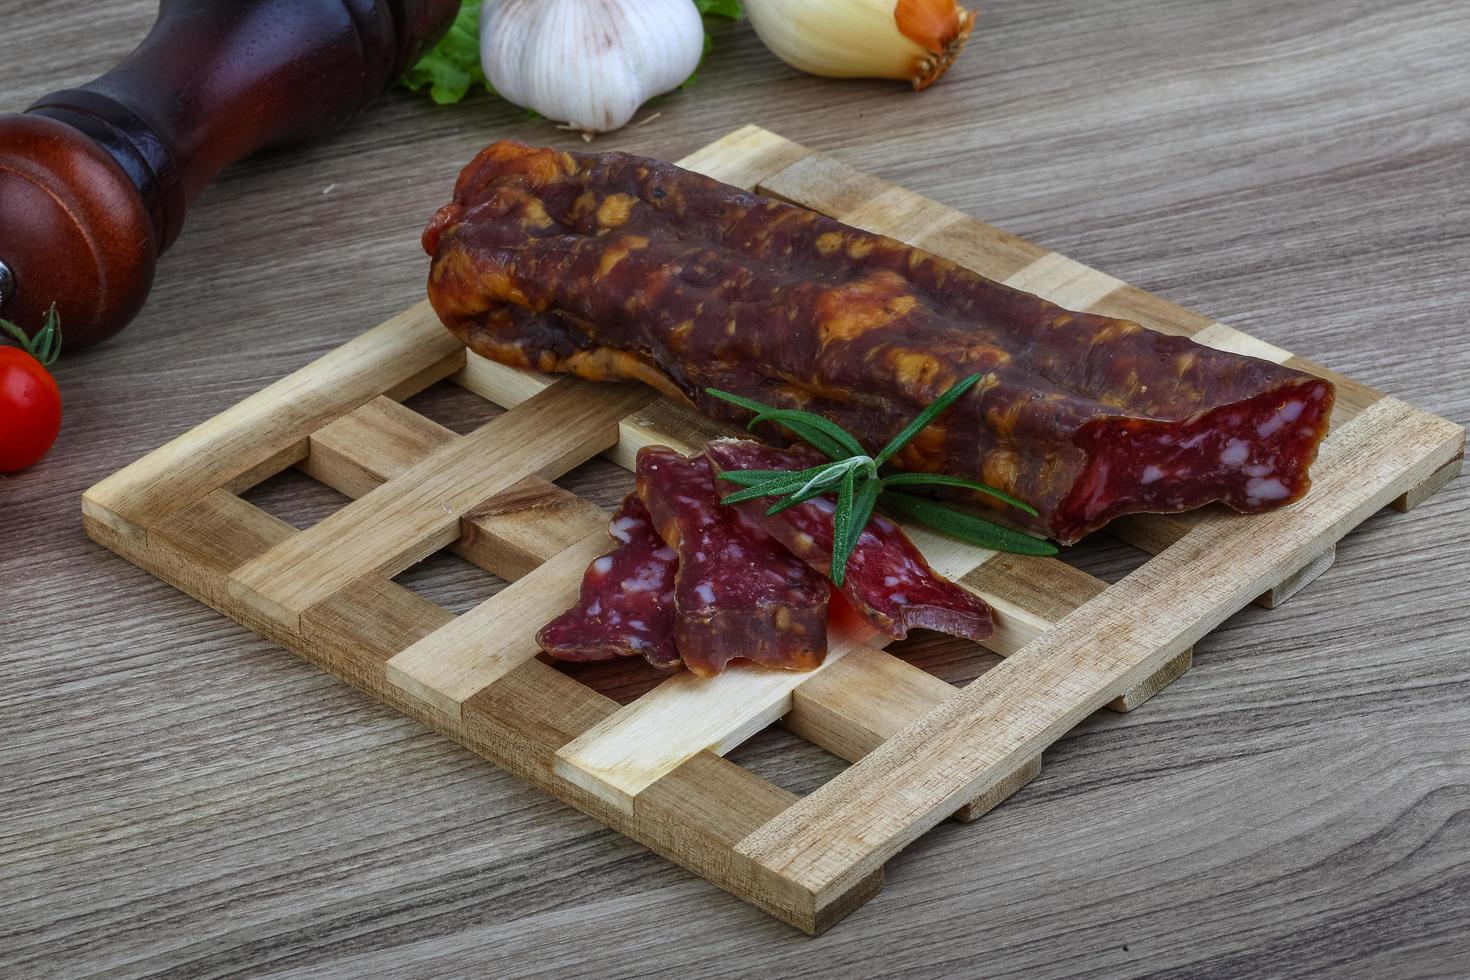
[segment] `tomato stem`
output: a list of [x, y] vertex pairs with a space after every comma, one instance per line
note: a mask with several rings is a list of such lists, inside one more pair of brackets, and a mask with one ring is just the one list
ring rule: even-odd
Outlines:
[[22, 328], [10, 321], [0, 318], [0, 330], [4, 330], [24, 350], [44, 366], [48, 366], [54, 362], [59, 354], [62, 342], [62, 334], [55, 303], [53, 302], [48, 310], [43, 326], [34, 337], [28, 337]]

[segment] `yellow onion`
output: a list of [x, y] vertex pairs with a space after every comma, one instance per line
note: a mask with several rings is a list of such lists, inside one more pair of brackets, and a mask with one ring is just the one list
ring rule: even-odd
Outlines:
[[744, 0], [743, 7], [752, 25], [766, 46], [783, 61], [804, 72], [831, 77], [874, 77], [910, 80], [916, 90], [932, 84], [953, 62], [970, 35], [975, 16], [953, 0]]

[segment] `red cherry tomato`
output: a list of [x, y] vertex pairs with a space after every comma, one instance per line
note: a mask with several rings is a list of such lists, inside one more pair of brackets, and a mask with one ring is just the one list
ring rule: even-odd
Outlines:
[[[37, 349], [29, 345], [25, 349], [0, 345], [0, 472], [11, 472], [26, 468], [38, 461], [50, 448], [59, 433], [61, 417], [61, 400], [58, 386], [47, 368], [30, 350]], [[47, 337], [42, 358], [48, 361], [54, 358], [55, 351]], [[16, 339], [25, 339], [21, 333]]]

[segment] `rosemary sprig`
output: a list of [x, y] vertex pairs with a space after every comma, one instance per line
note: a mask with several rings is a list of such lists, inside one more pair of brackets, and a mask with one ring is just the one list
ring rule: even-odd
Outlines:
[[774, 421], [827, 456], [829, 462], [798, 471], [774, 470], [727, 470], [719, 478], [743, 488], [722, 498], [724, 503], [733, 504], [769, 497], [780, 498], [767, 509], [768, 516], [820, 496], [836, 493], [830, 578], [839, 586], [844, 583], [846, 564], [878, 504], [898, 515], [964, 541], [998, 551], [1041, 556], [1055, 555], [1058, 549], [1047, 541], [892, 488], [925, 485], [960, 487], [986, 494], [1034, 517], [1038, 512], [1026, 502], [985, 484], [943, 474], [905, 472], [882, 475], [879, 470], [911, 440], [981, 379], [981, 374], [972, 374], [948, 389], [901, 430], [876, 456], [867, 455], [857, 438], [829, 419], [802, 410], [777, 408], [715, 388], [706, 388], [706, 393], [754, 413], [748, 428]]

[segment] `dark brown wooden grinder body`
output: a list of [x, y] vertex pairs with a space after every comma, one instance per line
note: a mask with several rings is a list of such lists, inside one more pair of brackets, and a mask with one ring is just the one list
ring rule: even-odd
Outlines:
[[152, 283], [156, 256], [176, 240], [191, 202], [224, 167], [255, 150], [318, 136], [343, 125], [374, 101], [447, 30], [460, 6], [458, 0], [162, 0], [157, 21], [143, 42], [115, 68], [86, 85], [44, 96], [21, 114], [0, 116], [0, 315], [34, 331], [53, 300], [57, 306], [69, 351], [94, 344], [124, 327], [140, 311]]

